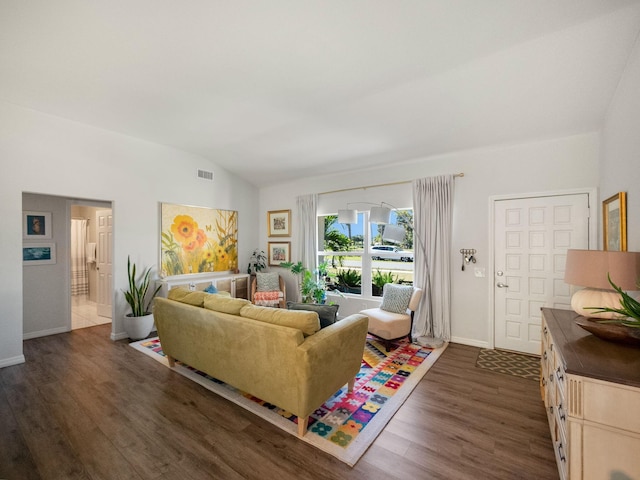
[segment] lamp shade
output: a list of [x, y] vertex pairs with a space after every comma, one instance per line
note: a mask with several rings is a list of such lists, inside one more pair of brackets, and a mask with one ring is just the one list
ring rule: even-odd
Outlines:
[[338, 210], [338, 223], [345, 224], [357, 224], [357, 210], [345, 209], [343, 210]]
[[614, 283], [624, 290], [638, 290], [637, 283], [640, 276], [640, 252], [625, 252], [590, 250], [577, 250], [571, 249], [567, 251], [564, 281], [569, 284], [607, 290], [613, 290], [608, 280], [608, 274]]
[[565, 267], [565, 283], [587, 287], [574, 293], [571, 299], [572, 309], [577, 313], [586, 317], [608, 319], [619, 318], [618, 314], [611, 312], [597, 312], [592, 308], [620, 308], [620, 295], [614, 291], [608, 280], [608, 275], [613, 282], [624, 291], [638, 290], [637, 283], [640, 273], [640, 252], [623, 252], [588, 250], [568, 250]]
[[406, 232], [404, 228], [396, 225], [388, 224], [384, 226], [382, 237], [383, 240], [388, 241], [395, 243], [400, 243], [404, 241], [406, 234]]
[[390, 208], [382, 206], [378, 207], [376, 206], [371, 208], [370, 213], [370, 222], [375, 223], [388, 224], [390, 220], [390, 215], [391, 211]]

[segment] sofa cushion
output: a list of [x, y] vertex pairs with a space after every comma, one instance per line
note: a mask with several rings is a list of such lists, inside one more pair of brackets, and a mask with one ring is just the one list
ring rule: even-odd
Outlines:
[[270, 291], [280, 291], [279, 280], [279, 274], [276, 272], [259, 272], [256, 274], [257, 288], [257, 292]]
[[168, 299], [180, 302], [199, 307], [203, 307], [205, 298], [208, 294], [204, 292], [200, 291], [191, 291], [183, 287], [178, 287], [170, 289], [167, 295]]
[[249, 304], [245, 306], [241, 309], [240, 314], [243, 317], [264, 322], [298, 329], [306, 336], [312, 335], [320, 330], [320, 321], [317, 313], [310, 311], [299, 311], [257, 306]]
[[413, 291], [413, 286], [407, 285], [400, 285], [388, 283], [384, 285], [383, 298], [380, 309], [390, 312], [401, 314], [406, 314]]
[[321, 327], [322, 329], [336, 322], [339, 305], [335, 304], [331, 305], [303, 303], [288, 301], [286, 306], [290, 310], [301, 310], [314, 311], [318, 314]]
[[209, 294], [205, 297], [204, 304], [204, 308], [223, 313], [234, 315], [239, 315], [241, 309], [246, 305], [251, 303], [247, 300], [219, 294]]

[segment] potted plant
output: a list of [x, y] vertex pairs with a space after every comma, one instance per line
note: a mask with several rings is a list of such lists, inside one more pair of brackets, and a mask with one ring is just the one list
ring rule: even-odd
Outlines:
[[139, 340], [147, 337], [150, 333], [153, 327], [154, 323], [153, 315], [150, 310], [151, 303], [161, 287], [159, 285], [147, 301], [147, 294], [149, 290], [151, 268], [146, 269], [137, 279], [136, 274], [136, 265], [130, 261], [130, 257], [128, 257], [127, 269], [129, 289], [123, 291], [127, 302], [131, 308], [131, 312], [124, 317], [124, 327], [129, 337], [133, 340]]
[[372, 294], [375, 296], [382, 296], [383, 292], [384, 285], [388, 283], [397, 283], [397, 277], [391, 272], [381, 272], [377, 269], [372, 278]]
[[339, 290], [345, 293], [361, 293], [361, 274], [357, 270], [347, 269], [339, 272], [336, 276], [337, 281]]
[[267, 258], [265, 253], [263, 250], [255, 249], [250, 257], [248, 266], [247, 271], [248, 274], [252, 275], [265, 269], [267, 265]]
[[279, 265], [289, 270], [296, 275], [298, 289], [303, 303], [315, 303], [319, 304], [324, 303], [326, 296], [326, 288], [327, 264], [323, 263], [313, 272], [304, 267], [301, 262], [294, 263], [290, 262], [284, 262]]

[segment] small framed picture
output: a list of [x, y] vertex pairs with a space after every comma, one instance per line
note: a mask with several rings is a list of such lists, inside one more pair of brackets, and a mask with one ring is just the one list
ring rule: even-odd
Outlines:
[[48, 265], [56, 263], [56, 254], [55, 243], [35, 243], [23, 245], [23, 265], [33, 266], [36, 265]]
[[291, 255], [290, 254], [291, 242], [268, 242], [268, 264], [271, 266], [277, 266], [284, 262], [290, 262]]
[[51, 213], [48, 212], [23, 211], [23, 237], [26, 239], [48, 239], [52, 238], [52, 232]]
[[268, 211], [268, 237], [286, 237], [291, 236], [291, 210], [281, 210], [277, 211]]
[[603, 246], [605, 251], [627, 251], [627, 226], [626, 203], [626, 192], [620, 192], [603, 201]]

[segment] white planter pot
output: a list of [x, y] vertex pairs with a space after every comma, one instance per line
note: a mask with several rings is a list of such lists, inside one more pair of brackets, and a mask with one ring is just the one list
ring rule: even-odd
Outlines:
[[154, 322], [153, 314], [149, 313], [148, 315], [142, 316], [134, 317], [129, 314], [124, 317], [124, 328], [129, 338], [133, 340], [140, 340], [148, 337], [153, 328]]

